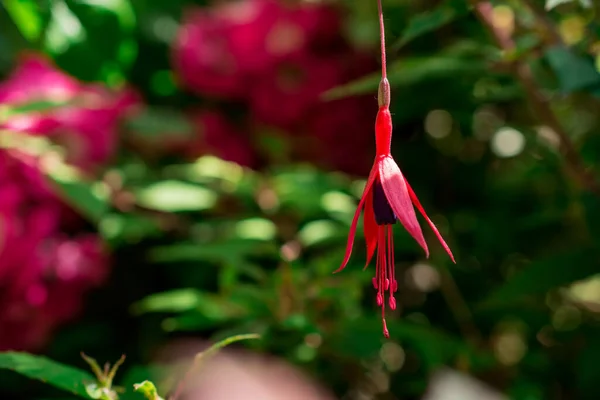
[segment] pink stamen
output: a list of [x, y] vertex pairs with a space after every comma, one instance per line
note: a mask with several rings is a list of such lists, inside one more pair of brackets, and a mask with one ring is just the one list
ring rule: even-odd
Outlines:
[[394, 293], [397, 289], [397, 282], [395, 278], [393, 236], [393, 229], [392, 225], [380, 225], [377, 232], [378, 240], [377, 254], [376, 275], [373, 279], [374, 286], [377, 291], [376, 300], [378, 305], [382, 311], [382, 319], [384, 334], [387, 338], [389, 335], [385, 318], [385, 292], [388, 291], [388, 302], [390, 309], [395, 310], [398, 305], [394, 297]]

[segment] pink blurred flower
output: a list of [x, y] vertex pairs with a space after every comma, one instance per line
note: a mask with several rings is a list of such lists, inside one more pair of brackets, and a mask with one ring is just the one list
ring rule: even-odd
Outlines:
[[191, 118], [199, 133], [198, 138], [195, 143], [191, 145], [188, 154], [192, 156], [197, 156], [205, 154], [211, 154], [219, 157], [225, 160], [237, 163], [243, 166], [252, 167], [256, 165], [256, 155], [248, 138], [242, 134], [242, 130], [238, 129], [228, 121], [224, 115], [216, 111], [209, 110], [193, 113]]
[[[136, 94], [129, 90], [114, 94], [101, 85], [85, 85], [55, 68], [47, 59], [40, 55], [30, 54], [23, 57], [15, 72], [5, 81], [0, 84], [0, 106], [8, 106], [9, 110], [22, 109], [17, 113], [12, 113], [4, 122], [0, 121], [0, 129], [5, 129], [32, 134], [46, 135], [58, 142], [66, 145], [68, 161], [88, 170], [103, 163], [114, 153], [117, 136], [117, 123], [138, 101]], [[41, 105], [37, 110], [35, 105]]]
[[327, 90], [342, 82], [341, 72], [342, 68], [335, 58], [323, 58], [311, 56], [307, 54], [280, 62], [266, 75], [270, 78], [256, 83], [253, 87], [250, 106], [255, 117], [265, 123], [284, 128], [289, 128], [303, 121], [307, 114], [317, 105], [327, 108], [326, 104], [320, 102], [320, 96]]
[[282, 1], [270, 0], [239, 0], [234, 2], [219, 4], [211, 8], [199, 9], [188, 12], [174, 47], [174, 63], [183, 83], [199, 94], [238, 99], [246, 98], [250, 93], [248, 85], [254, 82], [256, 78], [268, 79], [268, 70], [281, 59], [302, 54], [313, 44], [317, 43], [322, 46], [338, 38], [337, 31], [339, 24], [336, 13], [330, 8], [316, 5], [302, 6], [285, 6]]
[[18, 153], [1, 150], [0, 155], [0, 324], [0, 350], [12, 349], [25, 350], [39, 349], [49, 339], [49, 335], [62, 323], [74, 317], [79, 310], [85, 293], [91, 288], [97, 286], [103, 282], [108, 272], [108, 265], [101, 241], [96, 235], [86, 234], [67, 236], [62, 231], [64, 223], [63, 218], [70, 212], [52, 192], [32, 158]]
[[21, 63], [13, 73], [10, 79], [0, 84], [0, 104], [8, 104], [13, 105], [27, 103], [32, 101], [50, 99], [58, 102], [71, 100], [81, 90], [81, 86], [78, 81], [64, 74], [53, 67], [45, 58], [35, 55], [27, 55], [21, 61]]
[[374, 121], [371, 114], [376, 107], [371, 98], [363, 96], [364, 97], [353, 97], [324, 103], [311, 112], [304, 125], [304, 134], [315, 138], [317, 152], [313, 156], [315, 162], [331, 169], [336, 169], [348, 173], [360, 175], [368, 171], [372, 162], [372, 154], [374, 147], [372, 139], [360, 133], [373, 128]]
[[[341, 34], [339, 10], [321, 3], [296, 2], [293, 6], [288, 2], [273, 0], [240, 0], [233, 2], [226, 2], [188, 13], [175, 45], [174, 63], [183, 83], [198, 94], [242, 101], [249, 109], [254, 126], [247, 130], [253, 135], [262, 135], [262, 130], [255, 127], [270, 127], [291, 143], [291, 161], [310, 161], [322, 166], [359, 174], [368, 173], [370, 160], [365, 149], [371, 142], [361, 133], [373, 127], [372, 115], [364, 112], [368, 105], [364, 98], [332, 102], [321, 101], [321, 95], [328, 90], [363, 75], [374, 67], [374, 61], [350, 46]], [[248, 139], [249, 135], [228, 134], [224, 123], [216, 123], [216, 117], [204, 116], [195, 120], [208, 126], [200, 146], [210, 147], [214, 154], [246, 164], [259, 153], [252, 145], [261, 141]]]

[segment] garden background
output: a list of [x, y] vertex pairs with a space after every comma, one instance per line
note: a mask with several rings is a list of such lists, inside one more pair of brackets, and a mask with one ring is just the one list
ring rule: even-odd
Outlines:
[[600, 395], [600, 173], [596, 167], [600, 146], [600, 4], [592, 0], [420, 0], [384, 0], [394, 131], [392, 154], [457, 257], [453, 265], [425, 223], [423, 227], [432, 252], [429, 259], [399, 224], [395, 229], [398, 308], [386, 316], [391, 338], [384, 339], [372, 284], [374, 265], [363, 271], [365, 253], [361, 222], [351, 263], [344, 271], [332, 275], [343, 259], [349, 227], [374, 155], [374, 125], [380, 64], [377, 1], [239, 0], [235, 2], [175, 0], [2, 0], [0, 12], [0, 351], [0, 398], [9, 399], [118, 398], [110, 380], [95, 381], [80, 353], [111, 363], [126, 355], [114, 378], [121, 399], [143, 399], [132, 384], [152, 379], [163, 398], [173, 394], [187, 367], [166, 368], [224, 338], [255, 333], [260, 338], [231, 344], [211, 358], [204, 356], [193, 380], [197, 399], [243, 398], [316, 399], [597, 399]]

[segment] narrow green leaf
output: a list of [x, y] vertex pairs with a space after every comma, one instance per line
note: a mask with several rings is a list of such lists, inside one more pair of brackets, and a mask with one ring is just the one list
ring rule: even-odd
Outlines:
[[212, 191], [198, 185], [174, 180], [168, 180], [153, 184], [137, 192], [137, 196], [139, 204], [154, 209], [168, 212], [185, 211], [194, 211], [208, 209], [214, 205], [217, 199], [217, 195]]
[[[487, 66], [483, 61], [444, 55], [437, 55], [433, 56], [404, 58], [393, 63], [388, 69], [388, 78], [392, 86], [407, 86], [411, 85], [435, 78], [453, 76], [469, 73], [486, 71]], [[337, 87], [326, 92], [322, 97], [326, 100], [332, 100], [366, 93], [376, 91], [381, 78], [379, 73], [374, 73], [363, 78], [342, 86]]]
[[178, 139], [192, 139], [195, 134], [195, 129], [189, 120], [185, 118], [183, 114], [179, 112], [165, 108], [154, 107], [150, 107], [129, 119], [127, 123], [133, 132], [146, 140], [150, 139], [163, 140], [168, 139], [172, 140], [174, 137]]
[[446, 0], [430, 10], [418, 14], [410, 19], [408, 25], [404, 30], [398, 42], [392, 48], [396, 50], [413, 40], [425, 34], [436, 30], [463, 16], [468, 14], [469, 10], [468, 2], [461, 0]]
[[[563, 4], [572, 3], [575, 1], [573, 0], [546, 0], [545, 7], [547, 11], [549, 11], [558, 6]], [[591, 0], [580, 0], [578, 1], [581, 6], [585, 8], [591, 8], [592, 4]]]
[[133, 306], [133, 311], [137, 314], [151, 312], [183, 312], [197, 308], [199, 304], [203, 299], [201, 294], [197, 289], [184, 288], [161, 293], [156, 293], [146, 297]]
[[241, 259], [246, 256], [253, 254], [274, 254], [277, 250], [272, 242], [265, 242], [261, 240], [239, 239], [232, 239], [225, 242], [221, 242], [208, 245], [199, 245], [194, 243], [188, 244], [184, 243], [158, 247], [154, 248], [150, 253], [150, 257], [154, 262], [173, 263], [171, 262], [194, 261], [206, 260], [215, 261], [236, 261]]
[[188, 329], [190, 325], [187, 317], [191, 316], [193, 326], [197, 328], [207, 324], [213, 326], [216, 324], [241, 318], [248, 316], [250, 312], [254, 311], [248, 303], [241, 302], [229, 297], [221, 297], [208, 293], [204, 293], [191, 289], [182, 289], [163, 293], [157, 293], [149, 296], [143, 299], [132, 306], [132, 312], [138, 314], [154, 312], [183, 313], [183, 320], [179, 320], [179, 317], [167, 319], [163, 324], [164, 329], [170, 331], [184, 329]]
[[93, 184], [76, 179], [71, 176], [64, 175], [56, 171], [48, 173], [49, 177], [57, 190], [59, 195], [70, 205], [90, 221], [95, 224], [99, 223], [103, 216], [108, 212], [109, 208], [108, 201], [98, 194], [94, 189]]
[[478, 308], [487, 308], [510, 304], [524, 300], [528, 296], [542, 294], [554, 288], [571, 283], [597, 273], [600, 266], [600, 260], [596, 251], [588, 249], [577, 249], [568, 251], [548, 258], [535, 261], [514, 275], [502, 286], [492, 293], [483, 301], [479, 304]]
[[43, 30], [43, 19], [39, 12], [39, 8], [35, 2], [19, 0], [4, 0], [3, 3], [4, 7], [25, 39], [26, 39], [30, 42], [34, 42], [38, 40]]
[[546, 10], [551, 10], [556, 7], [562, 4], [571, 3], [575, 0], [546, 0], [545, 5]]
[[71, 105], [76, 103], [72, 100], [66, 101], [44, 100], [38, 100], [12, 106], [8, 105], [3, 109], [2, 116], [5, 119], [10, 119], [13, 115], [32, 113], [43, 113], [55, 111], [61, 108]]
[[30, 378], [38, 380], [61, 389], [72, 393], [83, 398], [90, 399], [86, 389], [86, 383], [94, 382], [94, 378], [87, 372], [56, 362], [45, 357], [32, 355], [27, 353], [13, 352], [7, 352], [5, 353], [0, 353], [0, 369], [6, 369], [14, 371]]

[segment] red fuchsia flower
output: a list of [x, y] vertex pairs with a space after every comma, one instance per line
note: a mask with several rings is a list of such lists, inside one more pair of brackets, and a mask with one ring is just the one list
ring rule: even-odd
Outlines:
[[427, 258], [429, 255], [429, 250], [416, 216], [414, 206], [422, 214], [453, 262], [455, 262], [453, 254], [434, 224], [429, 218], [414, 192], [403, 175], [391, 154], [392, 122], [389, 108], [390, 102], [390, 87], [386, 75], [383, 17], [379, 0], [380, 29], [382, 56], [382, 79], [379, 86], [378, 95], [379, 110], [377, 114], [375, 126], [376, 146], [376, 157], [361, 198], [352, 221], [344, 260], [336, 273], [345, 268], [351, 255], [357, 223], [362, 210], [367, 251], [366, 269], [377, 249], [376, 266], [376, 274], [372, 281], [377, 293], [376, 300], [382, 311], [383, 332], [385, 337], [390, 337], [385, 318], [385, 294], [388, 293], [388, 301], [390, 309], [394, 310], [397, 304], [394, 295], [398, 288], [395, 272], [393, 233], [393, 226], [398, 220], [424, 250]]
[[[65, 145], [67, 152], [67, 160], [85, 169], [91, 169], [105, 162], [115, 151], [118, 123], [138, 102], [137, 95], [130, 90], [114, 93], [99, 85], [85, 85], [55, 68], [44, 56], [29, 54], [21, 59], [21, 63], [10, 77], [0, 84], [0, 108], [7, 107], [9, 112], [8, 118], [0, 119], [0, 129], [47, 136], [57, 142]], [[11, 109], [17, 109], [34, 103], [45, 103], [51, 106], [43, 109], [10, 114]]]
[[398, 220], [423, 249], [428, 257], [429, 251], [415, 213], [413, 206], [419, 210], [454, 263], [454, 256], [433, 222], [429, 218], [414, 192], [406, 180], [391, 154], [392, 123], [389, 108], [389, 84], [384, 77], [380, 86], [380, 106], [375, 123], [376, 139], [376, 157], [351, 225], [346, 252], [342, 265], [335, 273], [345, 268], [351, 255], [358, 219], [363, 209], [364, 232], [367, 245], [367, 256], [366, 269], [377, 249], [376, 274], [372, 284], [377, 291], [377, 303], [381, 308], [385, 336], [390, 337], [385, 320], [385, 292], [388, 292], [390, 309], [394, 310], [396, 306], [394, 295], [398, 288], [395, 271], [393, 236], [392, 227]]

